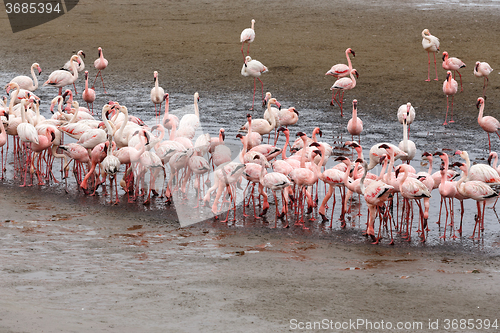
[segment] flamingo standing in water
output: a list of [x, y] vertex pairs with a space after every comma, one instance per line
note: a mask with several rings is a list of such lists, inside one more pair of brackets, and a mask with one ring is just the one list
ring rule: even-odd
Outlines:
[[488, 137], [489, 146], [489, 150], [491, 153], [491, 148], [490, 133], [496, 133], [499, 137], [500, 139], [500, 133], [499, 135], [498, 131], [500, 128], [500, 122], [495, 118], [491, 116], [483, 116], [484, 106], [485, 101], [483, 97], [479, 97], [477, 100], [477, 104], [476, 105], [479, 110], [478, 118], [478, 122], [482, 129], [487, 133]]
[[436, 59], [436, 55], [439, 51], [439, 47], [440, 43], [438, 38], [430, 34], [429, 30], [425, 28], [422, 32], [422, 45], [425, 51], [427, 51], [428, 55], [428, 77], [427, 82], [431, 81], [430, 78], [430, 64], [431, 62], [430, 57], [430, 53], [432, 52], [434, 56], [434, 62], [435, 66], [436, 78], [433, 80], [437, 81], [438, 80], [437, 69]]
[[410, 131], [410, 126], [413, 122], [415, 118], [416, 114], [414, 107], [412, 106], [410, 102], [407, 103], [402, 105], [398, 108], [397, 114], [398, 120], [402, 125], [404, 121], [404, 115], [406, 115], [406, 123], [408, 126], [408, 136]]
[[459, 74], [460, 80], [461, 92], [463, 91], [461, 75], [458, 69], [466, 67], [465, 63], [461, 60], [455, 57], [449, 57], [449, 56], [448, 52], [444, 51], [442, 59], [443, 59], [442, 67], [446, 70], [448, 70], [456, 72]]
[[[70, 60], [71, 62], [71, 71], [63, 70], [57, 70], [51, 73], [47, 81], [42, 85], [51, 85], [59, 88], [59, 95], [62, 95], [62, 89], [64, 86], [73, 84], [78, 78], [77, 64], [79, 60], [77, 55], [73, 55]], [[76, 90], [75, 93], [76, 95]]]
[[31, 72], [32, 78], [23, 75], [21, 76], [17, 76], [10, 81], [11, 83], [13, 82], [18, 84], [21, 89], [23, 89], [28, 90], [32, 92], [36, 90], [38, 87], [38, 81], [34, 71], [35, 67], [38, 71], [38, 75], [40, 75], [42, 71], [38, 63], [33, 63], [31, 67]]
[[484, 78], [483, 89], [483, 97], [484, 99], [485, 90], [489, 80], [488, 76], [493, 70], [489, 64], [485, 62], [483, 62], [477, 61], [474, 68], [474, 75], [477, 77], [482, 77]]
[[98, 71], [91, 89], [94, 89], [95, 83], [98, 76], [100, 76], [103, 85], [104, 93], [107, 93], [104, 85], [103, 78], [101, 72], [103, 70], [107, 67], [108, 63], [108, 60], [104, 58], [103, 54], [102, 49], [101, 47], [98, 47], [98, 54], [99, 58], [94, 61], [94, 66]]
[[88, 85], [88, 71], [85, 71], [85, 89], [83, 93], [82, 94], [82, 98], [87, 104], [87, 109], [90, 109], [89, 104], [91, 105], [92, 109], [92, 114], [94, 114], [93, 111], [93, 102], [95, 101], [96, 97], [95, 91], [94, 88], [89, 88]]
[[179, 120], [177, 116], [172, 114], [169, 114], [169, 94], [165, 92], [163, 99], [165, 102], [165, 113], [162, 120], [163, 127], [170, 131], [172, 128], [172, 124], [175, 124], [178, 129], [179, 125]]
[[251, 21], [251, 28], [247, 28], [243, 30], [240, 36], [240, 41], [242, 44], [241, 50], [245, 64], [246, 60], [245, 55], [243, 49], [245, 43], [247, 43], [247, 56], [249, 55], [249, 51], [250, 43], [254, 42], [255, 37], [255, 33], [254, 29], [255, 21], [253, 18]]
[[[360, 76], [357, 74], [359, 73], [355, 70], [357, 69], [352, 69], [352, 64], [350, 67], [350, 78], [344, 77], [339, 79], [334, 83], [330, 89], [331, 91], [332, 89], [332, 95], [334, 91], [335, 92], [334, 96], [333, 95], [333, 100], [335, 100], [339, 106], [341, 110], [341, 115], [343, 118], [343, 97], [345, 90], [349, 90], [353, 89], [356, 85], [356, 78]], [[339, 94], [340, 92], [341, 91], [342, 91], [342, 95], [341, 95], [339, 100], [338, 100], [334, 97]], [[335, 90], [336, 90], [338, 91], [336, 93]], [[355, 79], [354, 75], [356, 75]], [[332, 104], [333, 106], [333, 101]]]
[[[150, 94], [151, 100], [155, 106], [155, 114], [157, 121], [161, 107], [161, 105], [164, 99], [165, 95], [164, 89], [163, 88], [159, 86], [158, 77], [158, 72], [154, 70], [154, 79], [155, 87], [151, 89], [151, 93]], [[158, 112], [157, 110], [157, 106], [159, 103]]]
[[354, 99], [352, 103], [353, 104], [353, 108], [352, 117], [349, 121], [347, 125], [347, 129], [348, 131], [351, 135], [353, 140], [354, 135], [358, 135], [360, 138], [360, 135], [363, 129], [363, 124], [362, 120], [358, 117], [357, 116], [357, 107], [358, 103], [356, 99]]
[[[85, 53], [82, 51], [84, 50], [80, 50], [75, 54], [78, 55], [78, 64], [77, 68], [78, 72], [82, 72], [85, 68], [85, 65], [83, 61], [82, 56], [85, 58]], [[71, 59], [64, 64], [64, 65], [62, 69], [69, 70], [71, 69]], [[76, 95], [76, 86], [74, 82], [73, 83], [74, 89]]]
[[454, 95], [457, 93], [458, 89], [458, 83], [452, 78], [451, 71], [448, 70], [446, 79], [443, 83], [443, 91], [446, 95], [447, 101], [447, 110], [445, 118], [443, 125], [447, 125], [447, 116], [449, 108], [449, 98], [450, 94], [452, 96], [451, 109], [451, 118], [449, 122], [453, 124], [453, 107]]
[[[331, 69], [324, 75], [329, 75], [333, 76], [337, 79], [351, 75], [350, 74], [350, 70], [353, 68], [348, 65], [342, 64], [337, 64], [331, 67]], [[349, 65], [351, 62], [350, 59], [349, 54], [352, 54], [354, 58], [355, 56], [355, 52], [350, 48], [349, 48], [344, 51]], [[334, 105], [334, 99], [333, 101], [334, 93], [332, 90], [332, 98], [331, 105]]]
[[250, 110], [254, 110], [254, 105], [256, 89], [256, 82], [257, 78], [260, 81], [262, 89], [262, 101], [264, 101], [264, 94], [263, 83], [260, 78], [261, 74], [268, 72], [268, 68], [259, 61], [251, 58], [250, 56], [246, 56], [241, 72], [242, 75], [246, 77], [250, 76], [254, 78], [254, 86], [252, 106]]

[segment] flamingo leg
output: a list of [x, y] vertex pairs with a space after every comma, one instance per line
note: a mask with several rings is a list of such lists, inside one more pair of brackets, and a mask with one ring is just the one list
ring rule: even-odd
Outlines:
[[451, 111], [451, 118], [449, 122], [450, 123], [454, 123], [453, 116], [453, 109], [454, 99], [454, 95], [452, 96]]
[[436, 53], [434, 52], [433, 51], [434, 57], [435, 70], [436, 78], [433, 80], [438, 81], [437, 67], [436, 60]]
[[448, 94], [447, 96], [447, 109], [444, 123], [443, 124], [443, 125], [447, 125], [448, 124], [447, 121], [447, 116], [449, 108], [449, 103]]

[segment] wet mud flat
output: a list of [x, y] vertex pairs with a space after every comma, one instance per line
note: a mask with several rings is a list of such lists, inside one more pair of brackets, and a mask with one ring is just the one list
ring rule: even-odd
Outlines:
[[303, 322], [327, 319], [342, 321], [365, 319], [373, 321], [411, 321], [427, 323], [429, 319], [463, 318], [492, 319], [498, 314], [495, 308], [500, 271], [498, 251], [485, 249], [480, 243], [468, 246], [452, 241], [433, 246], [397, 242], [396, 246], [381, 245], [375, 246], [362, 241], [361, 230], [351, 226], [344, 230], [304, 231], [300, 228], [271, 229], [269, 221], [242, 221], [223, 225], [218, 221], [207, 221], [185, 228], [179, 228], [174, 216], [139, 205], [127, 208], [103, 205], [100, 199], [2, 185], [0, 213], [0, 236], [2, 240], [0, 286], [2, 293], [0, 331], [7, 332], [45, 331], [50, 332], [135, 332], [139, 331], [162, 332], [167, 328], [172, 332], [216, 331], [261, 332], [263, 328], [271, 332], [293, 331], [290, 320]]

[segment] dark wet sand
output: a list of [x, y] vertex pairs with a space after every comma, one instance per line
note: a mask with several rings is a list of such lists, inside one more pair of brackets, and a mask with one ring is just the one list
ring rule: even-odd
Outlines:
[[[401, 246], [395, 248], [341, 242], [323, 237], [319, 239], [278, 231], [215, 228], [208, 224], [180, 230], [171, 214], [96, 205], [92, 199], [71, 195], [58, 195], [1, 185], [0, 230], [2, 245], [0, 332], [281, 332], [291, 330], [290, 320], [307, 321], [365, 319], [375, 322], [421, 321], [425, 332], [429, 321], [440, 319], [440, 331], [444, 331], [444, 319], [498, 319], [499, 257], [478, 248], [464, 249], [458, 244], [443, 247]], [[244, 11], [239, 3], [184, 1], [180, 2], [82, 1], [74, 10], [56, 21], [12, 35], [5, 15], [0, 22], [1, 33], [0, 64], [3, 70], [22, 73], [37, 60], [46, 74], [59, 67], [74, 52], [82, 48], [87, 54], [86, 65], [93, 74], [92, 62], [100, 45], [110, 63], [104, 74], [109, 85], [152, 86], [152, 71], [159, 70], [166, 91], [190, 94], [196, 91], [216, 98], [219, 94], [248, 93], [250, 106], [252, 81], [239, 75], [242, 62], [238, 37], [255, 17], [257, 38], [250, 48], [252, 56], [269, 67], [270, 72], [262, 76], [266, 89], [300, 105], [325, 107], [330, 102], [332, 78], [323, 75], [334, 63], [345, 62], [344, 50], [349, 46], [357, 52], [353, 62], [360, 74], [357, 90], [345, 94], [381, 111], [382, 117], [407, 101], [419, 107], [419, 117], [443, 121], [446, 101], [441, 89], [445, 71], [439, 68], [439, 82], [423, 82], [427, 75], [427, 56], [421, 46], [421, 30], [427, 28], [441, 39], [441, 49], [465, 61], [468, 67], [462, 72], [464, 91], [455, 98], [461, 126], [477, 125], [475, 103], [482, 90], [482, 80], [471, 75], [475, 60], [488, 61], [493, 68], [499, 68], [497, 23], [500, 16], [498, 8], [435, 7], [431, 10], [416, 9], [415, 2], [382, 2], [246, 1]], [[495, 116], [498, 97], [498, 70], [493, 71], [487, 93], [490, 114]]]

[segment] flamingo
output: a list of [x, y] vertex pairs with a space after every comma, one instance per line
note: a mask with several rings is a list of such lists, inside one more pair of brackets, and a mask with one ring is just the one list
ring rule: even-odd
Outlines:
[[[403, 140], [399, 143], [398, 148], [405, 152], [408, 155], [406, 156], [401, 157], [402, 160], [407, 161], [408, 164], [415, 156], [416, 152], [416, 148], [415, 143], [411, 140], [408, 139], [408, 129], [406, 121], [408, 115], [404, 115], [403, 118]], [[408, 114], [409, 112], [409, 107], [407, 113]]]
[[[408, 134], [409, 136], [410, 126], [414, 120], [416, 115], [414, 107], [412, 106], [410, 102], [407, 103], [402, 105], [398, 108], [397, 114], [398, 120], [402, 125], [404, 120], [404, 116], [406, 113], [406, 122], [408, 126]], [[409, 113], [408, 111], [409, 108]]]
[[178, 137], [185, 137], [191, 140], [194, 138], [196, 130], [200, 124], [199, 109], [198, 105], [199, 99], [199, 95], [196, 91], [193, 96], [194, 98], [194, 108], [195, 114], [185, 114], [179, 122], [179, 127], [176, 133]]
[[[276, 126], [276, 121], [275, 117], [271, 116], [270, 119], [270, 124], [266, 119], [260, 118], [262, 119], [251, 119], [240, 128], [240, 130], [249, 130], [249, 126], [251, 122], [251, 130], [261, 135], [269, 134]], [[278, 106], [280, 105], [275, 98], [271, 98], [267, 104], [268, 112], [272, 105], [276, 105]], [[249, 114], [246, 118], [248, 119]]]
[[[85, 69], [85, 65], [83, 61], [82, 56], [85, 58], [85, 53], [82, 51], [84, 50], [80, 50], [75, 54], [78, 55], [79, 64], [77, 67], [78, 72], [80, 72], [84, 70]], [[68, 70], [72, 69], [71, 68], [71, 60], [69, 60], [64, 64], [63, 69]]]
[[381, 180], [374, 180], [365, 186], [364, 182], [367, 173], [368, 167], [367, 163], [363, 160], [359, 161], [363, 164], [364, 172], [362, 177], [360, 180], [360, 190], [363, 195], [369, 211], [368, 218], [368, 223], [366, 231], [366, 235], [371, 237], [375, 245], [379, 240], [375, 236], [374, 228], [374, 224], [376, 216], [377, 207], [382, 206], [389, 198], [394, 188], [393, 186], [387, 184]]
[[[484, 213], [486, 204], [499, 196], [487, 183], [477, 180], [470, 180], [469, 175], [470, 170], [468, 166], [463, 169], [463, 174], [459, 181], [456, 183], [457, 190], [462, 196], [466, 198], [470, 198], [476, 201], [477, 205], [477, 210], [476, 221], [474, 229], [473, 234], [470, 238], [474, 238], [476, 227], [478, 227], [478, 235], [477, 239], [481, 238], [480, 237], [480, 233], [484, 228]], [[480, 205], [481, 201], [483, 204], [483, 208], [481, 211]]]
[[245, 55], [243, 49], [245, 43], [247, 43], [247, 56], [249, 55], [249, 51], [250, 43], [254, 42], [255, 36], [255, 32], [254, 27], [255, 23], [255, 19], [251, 19], [251, 28], [247, 28], [243, 30], [240, 36], [240, 41], [242, 44], [241, 50], [245, 64], [246, 60]]
[[489, 81], [488, 75], [489, 77], [489, 75], [493, 70], [489, 64], [485, 62], [483, 62], [477, 61], [474, 68], [474, 75], [477, 77], [482, 77], [484, 78], [483, 89], [483, 97], [484, 99], [485, 90]]
[[[83, 61], [82, 56], [85, 58], [85, 53], [82, 51], [84, 50], [80, 50], [75, 54], [78, 55], [78, 64], [77, 69], [79, 73], [85, 69], [85, 65]], [[71, 70], [71, 59], [64, 64], [64, 65], [62, 69], [67, 70]], [[74, 82], [73, 83], [74, 89], [76, 95], [76, 86]]]
[[32, 78], [31, 78], [27, 76], [17, 76], [10, 81], [10, 83], [17, 83], [21, 89], [23, 89], [28, 90], [32, 92], [36, 90], [38, 87], [38, 81], [34, 71], [35, 67], [38, 71], [38, 75], [40, 75], [42, 71], [38, 63], [33, 63], [31, 67], [31, 74]]
[[[327, 71], [325, 75], [330, 75], [338, 79], [343, 78], [341, 77], [349, 76], [352, 68], [351, 61], [349, 55], [350, 54], [352, 54], [354, 58], [355, 57], [355, 53], [351, 48], [347, 48], [345, 52], [346, 58], [349, 65], [341, 64], [337, 64], [331, 67], [332, 68], [328, 71]], [[334, 105], [334, 93], [332, 90], [332, 98], [331, 105]]]
[[262, 89], [262, 100], [264, 100], [264, 94], [263, 83], [260, 78], [261, 74], [268, 72], [268, 68], [259, 61], [251, 58], [250, 56], [246, 56], [245, 61], [243, 65], [241, 70], [241, 74], [246, 77], [250, 76], [254, 78], [254, 86], [252, 106], [249, 110], [254, 110], [254, 106], [256, 87], [256, 82], [257, 78], [260, 81]]
[[163, 117], [162, 122], [163, 125], [166, 129], [171, 130], [172, 126], [173, 122], [178, 129], [179, 125], [179, 120], [177, 116], [169, 113], [169, 94], [165, 93], [163, 97], [163, 99], [165, 102], [165, 113]]
[[[67, 85], [73, 84], [78, 78], [77, 64], [79, 61], [77, 55], [73, 55], [70, 60], [71, 62], [71, 71], [63, 70], [58, 70], [54, 71], [50, 74], [48, 80], [42, 85], [49, 85], [54, 86], [59, 88], [59, 95], [62, 95], [62, 88]], [[75, 93], [76, 95], [76, 90]]]
[[115, 184], [116, 199], [114, 203], [115, 205], [119, 203], [118, 195], [118, 191], [116, 177], [117, 172], [118, 174], [119, 168], [121, 163], [118, 157], [115, 156], [112, 152], [113, 147], [112, 142], [112, 135], [108, 135], [108, 147], [106, 156], [101, 163], [105, 175], [109, 176], [110, 186], [110, 204], [112, 203], [111, 200], [113, 192], [113, 181]]
[[94, 114], [93, 111], [93, 102], [95, 101], [96, 97], [95, 91], [93, 88], [89, 88], [88, 85], [88, 71], [85, 71], [85, 89], [83, 93], [82, 94], [82, 99], [87, 103], [87, 107], [89, 110], [89, 103], [92, 107], [92, 114]]
[[[1, 179], [4, 179], [4, 174], [5, 166], [4, 162], [6, 163], [7, 158], [6, 156], [4, 160], [4, 146], [7, 142], [7, 133], [4, 126], [4, 122], [2, 118], [0, 118], [0, 137], [1, 157], [1, 161], [0, 165], [1, 173]], [[0, 117], [4, 116], [7, 117], [6, 112], [6, 110], [1, 110], [0, 113]]]
[[[276, 211], [275, 220], [275, 226], [276, 228], [277, 218], [282, 216], [279, 213], [277, 196], [276, 194], [277, 192], [282, 194], [284, 190], [288, 187], [292, 185], [288, 177], [278, 172], [267, 173], [265, 165], [265, 160], [259, 158], [257, 155], [254, 159], [258, 159], [261, 164], [261, 171], [259, 179], [260, 184], [264, 187], [271, 190], [273, 194], [275, 202]], [[282, 195], [282, 199], [284, 211], [284, 216], [286, 216], [287, 210], [287, 202]]]
[[103, 78], [101, 72], [103, 70], [107, 67], [109, 61], [105, 59], [103, 55], [102, 48], [98, 46], [98, 56], [99, 58], [94, 61], [94, 66], [98, 71], [95, 78], [94, 82], [92, 86], [92, 89], [94, 89], [95, 83], [98, 76], [100, 76], [103, 85], [104, 93], [107, 93], [104, 85]]
[[488, 137], [489, 146], [489, 150], [491, 153], [491, 148], [490, 133], [496, 133], [499, 138], [500, 138], [500, 133], [499, 135], [498, 131], [500, 128], [500, 122], [495, 118], [491, 116], [483, 116], [484, 107], [485, 101], [483, 97], [479, 97], [477, 100], [477, 104], [476, 105], [479, 110], [478, 119], [478, 123], [485, 132], [487, 133]]
[[[399, 190], [401, 194], [407, 201], [406, 207], [409, 207], [409, 200], [415, 200], [415, 201], [419, 207], [419, 213], [421, 225], [420, 225], [422, 233], [421, 236], [423, 241], [425, 241], [425, 230], [427, 227], [427, 222], [424, 218], [424, 213], [421, 206], [420, 199], [431, 198], [431, 194], [428, 188], [419, 180], [415, 178], [408, 177], [408, 168], [403, 168], [404, 175], [398, 179], [399, 174], [401, 169], [397, 168], [395, 174], [396, 178], [398, 181], [399, 186]], [[409, 218], [409, 210], [408, 208], [406, 215], [407, 222]]]
[[443, 58], [442, 56], [443, 61], [442, 65], [443, 69], [453, 71], [458, 73], [460, 78], [461, 93], [463, 91], [461, 75], [458, 69], [466, 67], [465, 63], [461, 60], [455, 57], [449, 57], [449, 56], [448, 52], [444, 51], [443, 54]]
[[347, 127], [348, 131], [351, 135], [353, 140], [354, 135], [356, 135], [360, 136], [361, 133], [363, 129], [363, 124], [362, 120], [358, 117], [357, 116], [357, 108], [358, 102], [355, 98], [352, 103], [353, 104], [353, 108], [352, 117], [348, 122]]
[[[165, 97], [165, 93], [163, 88], [159, 86], [158, 77], [158, 72], [154, 70], [154, 82], [155, 86], [151, 90], [150, 96], [151, 100], [155, 106], [155, 115], [158, 120], [159, 113], [160, 108], [161, 110], [161, 104], [163, 101]], [[158, 111], [157, 112], [157, 107], [158, 103], [159, 105]]]
[[[451, 220], [450, 225], [453, 229], [454, 221], [453, 223], [454, 213], [453, 204], [453, 200], [457, 195], [458, 191], [456, 186], [457, 182], [448, 180], [446, 176], [448, 172], [449, 166], [449, 158], [447, 154], [441, 152], [437, 152], [433, 155], [438, 155], [443, 160], [444, 164], [440, 169], [441, 178], [440, 183], [438, 189], [441, 196], [441, 200], [445, 202], [446, 215], [445, 226], [443, 236], [440, 238], [446, 238], [446, 229], [448, 217], [448, 210], [451, 215]], [[449, 202], [449, 210], [446, 204], [446, 198]], [[441, 218], [441, 210], [440, 208], [439, 221]]]
[[436, 60], [436, 55], [439, 51], [439, 47], [440, 43], [438, 38], [430, 34], [429, 30], [425, 28], [422, 32], [422, 45], [424, 49], [428, 54], [428, 77], [427, 82], [431, 81], [430, 78], [430, 64], [431, 62], [430, 57], [430, 53], [432, 52], [434, 56], [434, 60], [436, 76], [435, 81], [438, 81], [437, 69]]
[[[335, 96], [333, 98], [337, 103], [339, 106], [341, 110], [341, 115], [343, 118], [343, 97], [345, 90], [349, 90], [353, 89], [356, 85], [356, 78], [358, 78], [359, 77], [358, 73], [355, 69], [351, 69], [350, 72], [350, 78], [344, 77], [339, 79], [334, 83], [330, 89], [332, 92], [338, 91], [334, 94], [337, 95], [342, 90], [342, 94], [339, 101], [335, 98]], [[354, 75], [357, 75], [355, 79]]]
[[451, 118], [450, 123], [453, 123], [453, 105], [454, 95], [457, 93], [458, 89], [458, 83], [453, 79], [451, 75], [451, 71], [447, 71], [447, 74], [446, 79], [443, 83], [443, 91], [445, 95], [446, 93], [447, 103], [447, 110], [445, 118], [443, 125], [447, 125], [447, 116], [449, 108], [449, 103], [448, 99], [451, 94], [452, 98], [451, 113]]
[[467, 169], [468, 176], [468, 180], [481, 181], [486, 183], [490, 185], [500, 185], [500, 177], [494, 168], [489, 165], [485, 164], [476, 164], [471, 166], [470, 159], [467, 151], [463, 151], [457, 150], [454, 155], [458, 155], [465, 160]]

